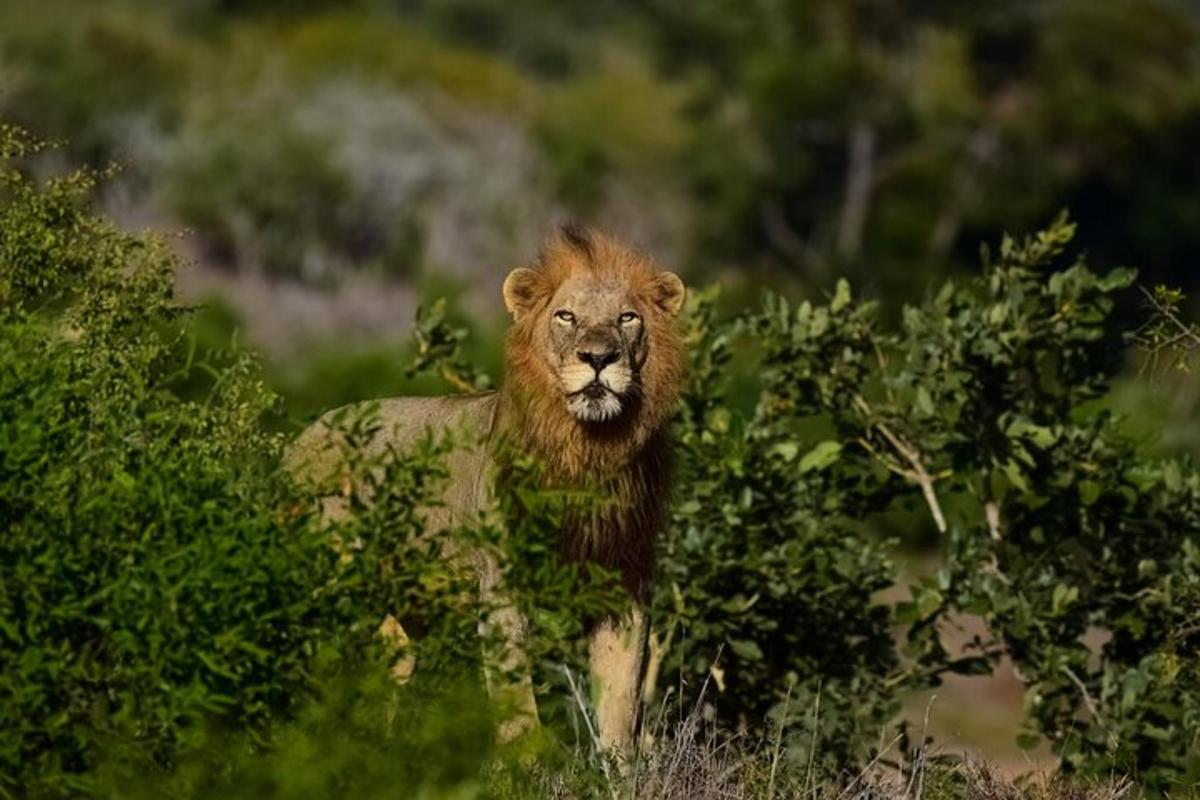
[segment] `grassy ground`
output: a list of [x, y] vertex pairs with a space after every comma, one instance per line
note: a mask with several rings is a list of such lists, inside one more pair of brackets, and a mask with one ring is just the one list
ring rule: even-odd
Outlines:
[[[848, 771], [835, 777], [819, 776], [811, 766], [789, 761], [783, 737], [753, 738], [724, 735], [708, 729], [699, 714], [692, 713], [666, 730], [660, 728], [657, 737], [631, 766], [601, 761], [592, 753], [577, 753], [577, 770], [543, 774], [536, 779], [543, 797], [565, 800], [592, 796], [646, 800], [1119, 800], [1142, 796], [1134, 782], [1115, 776], [1099, 781], [1065, 777], [1056, 773], [1045, 759], [1031, 759], [1018, 775], [1012, 771], [1013, 763], [986, 761], [967, 755], [955, 756], [950, 749], [919, 750], [902, 759], [895, 742], [863, 770]], [[603, 777], [590, 784], [580, 777], [588, 770]]]

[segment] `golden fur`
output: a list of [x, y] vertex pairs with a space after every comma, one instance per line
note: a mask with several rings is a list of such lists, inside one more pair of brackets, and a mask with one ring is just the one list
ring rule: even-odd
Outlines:
[[[652, 568], [652, 540], [661, 525], [663, 507], [669, 488], [669, 454], [665, 427], [676, 405], [683, 378], [683, 345], [674, 312], [679, 304], [662, 308], [664, 286], [662, 274], [646, 256], [599, 232], [568, 229], [546, 246], [527, 280], [526, 312], [517, 316], [506, 341], [507, 373], [501, 396], [500, 432], [519, 448], [536, 456], [545, 464], [551, 485], [593, 489], [606, 501], [601, 511], [569, 522], [562, 545], [568, 557], [591, 560], [622, 572], [631, 591], [642, 595]], [[547, 324], [551, 298], [562, 283], [580, 275], [626, 286], [644, 321], [649, 350], [640, 370], [640, 387], [628, 410], [604, 425], [583, 425], [569, 413], [556, 386], [557, 378], [540, 349], [535, 331]]]

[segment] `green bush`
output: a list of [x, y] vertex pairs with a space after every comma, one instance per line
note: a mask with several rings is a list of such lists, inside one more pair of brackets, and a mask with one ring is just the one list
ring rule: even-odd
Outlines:
[[12, 163], [31, 143], [5, 128], [1, 145], [5, 159], [0, 212], [0, 407], [3, 459], [0, 468], [0, 518], [4, 518], [2, 599], [3, 687], [4, 717], [23, 721], [3, 735], [3, 775], [13, 786], [72, 786], [68, 775], [84, 772], [100, 739], [128, 735], [151, 760], [182, 735], [188, 719], [226, 709], [250, 721], [285, 705], [304, 682], [305, 649], [316, 641], [319, 605], [307, 601], [323, 556], [313, 539], [290, 534], [276, 523], [279, 496], [266, 476], [279, 443], [257, 430], [267, 396], [244, 361], [216, 377], [204, 402], [181, 402], [170, 393], [171, 384], [190, 370], [169, 330], [179, 312], [170, 303], [171, 261], [157, 244], [124, 237], [82, 211], [94, 178], [81, 172], [53, 181], [41, 189], [26, 182]]
[[[995, 260], [985, 252], [981, 275], [961, 286], [947, 284], [920, 307], [907, 307], [896, 330], [882, 326], [874, 303], [854, 301], [844, 281], [826, 305], [798, 305], [771, 295], [761, 309], [714, 327], [703, 299], [693, 341], [693, 381], [681, 416], [682, 478], [656, 600], [660, 615], [683, 630], [665, 664], [684, 673], [693, 697], [722, 646], [715, 712], [730, 720], [790, 701], [800, 754], [818, 745], [843, 757], [875, 739], [849, 735], [858, 720], [877, 731], [893, 710], [897, 690], [936, 684], [945, 673], [986, 674], [1008, 655], [1026, 687], [1029, 746], [1046, 737], [1068, 769], [1100, 776], [1116, 769], [1158, 789], [1195, 785], [1199, 777], [1200, 691], [1195, 611], [1200, 582], [1200, 476], [1190, 460], [1157, 460], [1140, 452], [1106, 405], [1125, 336], [1113, 311], [1135, 274], [1123, 268], [1101, 276], [1065, 254], [1075, 228], [1064, 219], [1025, 241], [1005, 239]], [[912, 599], [895, 607], [895, 620], [906, 626], [906, 645], [898, 655], [890, 644], [888, 612], [870, 596], [896, 579], [879, 546], [863, 534], [863, 523], [880, 513], [898, 513], [922, 505], [940, 536], [943, 564], [910, 587]], [[715, 390], [734, 349], [759, 353], [760, 389], [753, 414], [737, 414]], [[959, 653], [947, 652], [940, 635], [961, 613], [981, 616], [988, 630]], [[824, 728], [812, 731], [820, 686]]]
[[[461, 577], [448, 573], [435, 553], [395, 557], [422, 530], [417, 509], [429, 501], [443, 473], [438, 460], [447, 443], [432, 442], [383, 469], [379, 502], [337, 535], [360, 544], [353, 559], [341, 558], [276, 467], [285, 438], [264, 432], [260, 419], [275, 406], [248, 355], [197, 353], [183, 334], [184, 310], [171, 300], [174, 260], [159, 242], [124, 235], [86, 210], [96, 176], [82, 171], [38, 185], [23, 174], [19, 163], [37, 144], [12, 128], [0, 129], [0, 520], [0, 716], [22, 722], [0, 733], [0, 792], [56, 795], [97, 790], [101, 766], [134, 774], [167, 768], [205, 742], [211, 724], [246, 730], [249, 742], [268, 745], [271, 727], [285, 721], [319, 691], [313, 674], [379, 662], [377, 629], [386, 609], [415, 609], [430, 634], [421, 652], [435, 694], [457, 671], [438, 668], [452, 662], [469, 668], [478, 651], [473, 609]], [[427, 591], [439, 574], [444, 592]]]
[[[843, 447], [818, 426], [804, 425], [804, 418], [818, 413], [810, 406], [775, 401], [791, 377], [778, 368], [763, 375], [759, 405], [749, 417], [731, 406], [723, 389], [738, 337], [747, 336], [755, 319], [715, 323], [710, 293], [695, 303], [691, 335], [693, 366], [679, 426], [679, 474], [673, 524], [663, 546], [656, 618], [668, 621], [661, 683], [670, 687], [681, 673], [688, 702], [695, 702], [707, 681], [706, 700], [727, 724], [757, 726], [770, 710], [796, 734], [792, 755], [805, 765], [816, 745], [831, 770], [862, 757], [877, 742], [879, 729], [898, 711], [898, 685], [883, 682], [896, 664], [888, 609], [872, 600], [873, 593], [891, 585], [897, 578], [882, 545], [865, 538], [855, 520], [880, 502], [862, 494], [874, 477], [836, 469]], [[770, 353], [794, 340], [791, 332], [766, 331], [760, 345]], [[841, 343], [830, 341], [827, 352], [834, 353]]]

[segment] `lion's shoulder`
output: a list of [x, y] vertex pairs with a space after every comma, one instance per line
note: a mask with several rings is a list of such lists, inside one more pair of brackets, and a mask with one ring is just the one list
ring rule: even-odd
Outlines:
[[474, 468], [474, 462], [482, 458], [495, 426], [499, 402], [497, 392], [431, 397], [398, 397], [355, 403], [329, 411], [298, 435], [285, 452], [283, 466], [300, 482], [318, 486], [328, 486], [343, 474], [350, 451], [347, 434], [351, 431], [364, 431], [364, 439], [358, 455], [368, 459], [381, 456], [391, 449], [401, 453], [427, 435], [452, 437], [456, 448], [446, 459], [452, 472]]

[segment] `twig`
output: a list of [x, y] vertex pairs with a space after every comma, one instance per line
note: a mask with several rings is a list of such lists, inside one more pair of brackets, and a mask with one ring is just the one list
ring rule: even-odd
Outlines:
[[919, 486], [939, 533], [945, 534], [948, 529], [942, 509], [934, 488], [935, 479], [925, 468], [920, 452], [913, 446], [905, 441], [882, 421], [872, 421], [874, 413], [870, 406], [859, 394], [854, 397], [855, 405], [868, 421], [888, 442], [895, 451], [908, 462], [910, 469], [897, 470], [885, 460], [885, 465], [903, 475]]
[[952, 671], [957, 667], [978, 657], [991, 658], [998, 658], [1007, 654], [1007, 650], [1002, 646], [993, 647], [979, 647], [978, 656], [964, 656], [940, 665], [931, 666], [921, 670], [914, 671], [909, 667], [893, 673], [884, 680], [884, 686], [893, 689], [905, 683], [914, 681], [918, 683]]
[[1101, 727], [1107, 729], [1107, 726], [1102, 715], [1095, 704], [1085, 684], [1073, 671], [1070, 667], [1064, 664], [1059, 668], [1079, 689], [1082, 695], [1085, 705], [1094, 718]]
[[779, 758], [781, 750], [782, 739], [789, 705], [794, 682], [789, 682], [782, 713], [779, 722], [772, 760], [767, 792], [766, 797], [770, 800], [774, 795], [774, 789]]
[[[711, 680], [712, 672], [710, 667], [701, 686], [692, 712], [684, 722], [682, 732], [685, 737], [690, 737], [693, 724], [695, 720], [700, 718], [700, 708]], [[672, 779], [682, 757], [682, 749], [677, 747], [663, 782], [663, 786], [669, 786]], [[719, 647], [713, 660], [713, 664], [718, 663], [724, 648], [723, 642]]]
[[571, 672], [565, 664], [561, 668], [566, 677], [574, 699], [584, 720], [595, 750], [600, 760], [601, 767], [604, 774], [606, 783], [614, 800], [619, 800], [619, 790], [612, 777], [607, 756], [601, 744], [599, 737], [591, 720], [588, 710], [588, 705], [585, 701]]
[[[920, 800], [920, 796], [923, 789], [923, 775], [925, 760], [926, 745], [931, 710], [937, 697], [936, 693], [930, 697], [926, 708], [920, 744], [914, 761], [913, 768], [906, 790], [905, 795], [908, 800]], [[915, 784], [916, 793], [912, 792]]]
[[915, 477], [912, 471], [899, 464], [887, 454], [881, 452], [867, 439], [859, 436], [856, 440], [869, 454], [882, 464], [890, 471], [910, 481], [914, 481]]
[[877, 428], [899, 453], [907, 459], [912, 467], [913, 480], [919, 485], [938, 529], [939, 533], [946, 534], [947, 526], [940, 504], [933, 487], [934, 480], [925, 469], [919, 453], [905, 443], [882, 422], [876, 424]]
[[1189, 341], [1192, 347], [1200, 347], [1200, 334], [1194, 326], [1185, 323], [1163, 302], [1144, 286], [1139, 286], [1140, 290], [1149, 302], [1153, 310], [1175, 326], [1178, 332], [1171, 342], [1181, 339]]
[[873, 767], [881, 761], [886, 753], [901, 740], [903, 734], [898, 734], [884, 747], [882, 747], [880, 751], [843, 789], [836, 800], [840, 800], [853, 789], [855, 785], [869, 773]]
[[817, 749], [819, 732], [819, 713], [822, 685], [819, 681], [814, 706], [812, 737], [810, 747], [809, 760], [806, 778], [806, 793], [809, 784], [812, 788], [814, 800], [815, 800], [817, 788], [814, 773], [814, 769], [815, 757]]
[[1161, 287], [1152, 292], [1143, 285], [1138, 287], [1152, 312], [1151, 317], [1134, 332], [1134, 340], [1145, 353], [1148, 361], [1141, 366], [1143, 371], [1157, 369], [1162, 353], [1171, 353], [1175, 359], [1175, 365], [1186, 371], [1188, 355], [1200, 347], [1200, 328], [1181, 319], [1176, 312], [1184, 297], [1182, 293]]
[[459, 393], [471, 393], [478, 392], [479, 388], [473, 383], [460, 375], [451, 364], [443, 362], [440, 368], [440, 376], [447, 382]]
[[[881, 375], [888, 375], [888, 362], [882, 348], [879, 343], [878, 337], [872, 335], [868, 337]], [[895, 394], [891, 385], [885, 381], [884, 384], [884, 390], [890, 403], [895, 404], [896, 400]]]

